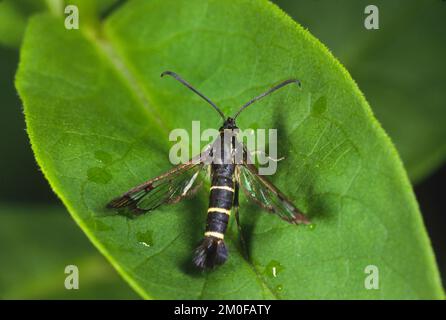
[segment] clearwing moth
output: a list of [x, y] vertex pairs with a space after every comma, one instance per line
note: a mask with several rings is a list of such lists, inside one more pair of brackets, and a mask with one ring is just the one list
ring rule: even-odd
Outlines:
[[211, 101], [174, 72], [164, 71], [161, 76], [168, 75], [173, 77], [206, 101], [216, 110], [223, 119], [223, 123], [219, 130], [219, 138], [212, 143], [200, 154], [192, 158], [187, 162], [176, 166], [167, 172], [132, 189], [108, 203], [107, 208], [113, 209], [128, 208], [136, 215], [151, 211], [164, 204], [176, 203], [184, 198], [195, 194], [201, 186], [198, 176], [201, 171], [206, 171], [210, 168], [211, 183], [206, 227], [204, 238], [194, 253], [193, 262], [200, 269], [212, 268], [223, 263], [227, 260], [228, 254], [224, 241], [224, 237], [232, 209], [240, 232], [241, 230], [239, 220], [239, 189], [243, 190], [247, 197], [265, 210], [278, 216], [289, 223], [298, 224], [310, 224], [309, 219], [302, 214], [284, 194], [263, 176], [259, 174], [256, 166], [249, 161], [249, 154], [245, 145], [237, 140], [238, 128], [235, 121], [239, 114], [250, 105], [277, 90], [289, 84], [295, 83], [300, 86], [299, 79], [290, 79], [282, 82], [244, 104], [233, 117], [226, 118], [222, 111]]

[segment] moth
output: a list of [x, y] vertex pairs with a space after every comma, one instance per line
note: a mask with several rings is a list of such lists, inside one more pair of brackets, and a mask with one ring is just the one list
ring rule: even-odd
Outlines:
[[219, 130], [219, 137], [199, 154], [185, 163], [177, 165], [167, 172], [144, 183], [132, 189], [108, 203], [107, 208], [113, 209], [128, 208], [136, 215], [151, 211], [164, 204], [171, 204], [176, 203], [187, 197], [194, 195], [200, 188], [202, 184], [199, 177], [201, 172], [210, 172], [211, 183], [206, 227], [203, 240], [194, 252], [193, 263], [200, 269], [213, 268], [224, 263], [228, 257], [228, 252], [224, 241], [224, 237], [232, 210], [239, 230], [241, 234], [239, 216], [239, 195], [240, 189], [246, 194], [247, 198], [267, 211], [276, 215], [289, 223], [296, 224], [310, 224], [309, 219], [276, 187], [263, 176], [259, 174], [258, 169], [250, 160], [250, 155], [245, 145], [237, 140], [237, 134], [239, 130], [235, 121], [242, 111], [255, 102], [277, 90], [289, 84], [295, 83], [300, 86], [299, 79], [290, 79], [282, 82], [244, 104], [233, 117], [225, 117], [224, 113], [210, 100], [177, 74], [170, 71], [164, 71], [161, 76], [169, 75], [191, 90], [211, 105], [223, 119], [223, 123]]

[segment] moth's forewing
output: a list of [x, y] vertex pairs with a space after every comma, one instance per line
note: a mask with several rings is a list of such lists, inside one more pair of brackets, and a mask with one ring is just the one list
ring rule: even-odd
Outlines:
[[198, 156], [193, 158], [186, 163], [178, 165], [165, 173], [138, 186], [132, 189], [108, 203], [106, 208], [113, 209], [129, 209], [136, 215], [151, 211], [164, 204], [176, 203], [185, 198], [197, 192], [202, 183], [200, 173], [207, 170], [207, 166], [206, 161], [209, 155], [208, 148], [206, 151]]

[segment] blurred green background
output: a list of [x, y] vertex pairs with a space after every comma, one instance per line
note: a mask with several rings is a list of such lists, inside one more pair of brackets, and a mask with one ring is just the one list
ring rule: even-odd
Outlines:
[[[371, 105], [375, 114], [396, 145], [411, 178], [436, 255], [441, 273], [446, 275], [446, 218], [443, 200], [446, 174], [445, 160], [446, 152], [446, 1], [424, 1], [373, 1], [379, 10], [379, 30], [364, 29], [365, 9], [369, 2], [354, 0], [331, 1], [327, 0], [276, 0], [278, 5], [324, 43], [350, 72]], [[0, 96], [1, 109], [0, 126], [1, 173], [0, 196], [0, 298], [57, 298], [66, 299], [113, 298], [126, 299], [137, 298], [136, 295], [89, 242], [53, 193], [35, 163], [26, 133], [21, 104], [14, 87], [14, 77], [19, 59], [19, 47], [28, 18], [39, 11], [59, 12], [64, 5], [62, 0], [2, 0], [0, 4]], [[75, 0], [65, 2], [79, 4], [81, 15], [96, 23], [125, 2], [116, 0]], [[79, 290], [64, 289], [65, 265], [75, 264], [81, 269]]]

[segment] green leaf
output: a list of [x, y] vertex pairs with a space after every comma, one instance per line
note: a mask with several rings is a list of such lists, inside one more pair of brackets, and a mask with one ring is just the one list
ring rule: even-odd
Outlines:
[[25, 124], [22, 113], [21, 103], [14, 85], [14, 77], [18, 63], [18, 50], [7, 49], [0, 46], [0, 100], [2, 103], [2, 115], [0, 118], [0, 135], [3, 137], [12, 137], [7, 139], [0, 139], [0, 150], [3, 150], [7, 156], [0, 157], [0, 168], [8, 168], [2, 172], [2, 182], [0, 185], [0, 201], [40, 201], [45, 200], [53, 196], [48, 188], [48, 184], [43, 178], [41, 174], [38, 170], [32, 152], [29, 147], [29, 140], [25, 131]]
[[446, 70], [446, 42], [444, 38], [446, 6], [442, 1], [405, 0], [387, 1], [373, 1], [380, 11], [380, 30], [367, 30], [363, 27], [365, 18], [364, 9], [371, 2], [345, 0], [340, 3], [331, 1], [298, 1], [278, 0], [277, 3], [292, 16], [299, 21], [330, 48], [351, 73], [370, 103], [377, 117], [394, 142], [401, 156], [412, 182], [417, 183], [442, 165], [446, 158], [446, 127], [444, 121], [446, 114], [444, 103], [446, 98], [444, 70]]
[[61, 0], [2, 0], [0, 3], [0, 45], [12, 48], [17, 48], [20, 46], [25, 29], [29, 18], [36, 13], [49, 11], [56, 15], [64, 16], [64, 9], [66, 5], [73, 5], [77, 6], [80, 13], [80, 19], [83, 24], [98, 24], [100, 16], [106, 14], [116, 6], [120, 4], [120, 0], [71, 0], [67, 1]]
[[[29, 206], [6, 205], [2, 204], [0, 208], [0, 258], [2, 262], [0, 276], [0, 298], [5, 299], [124, 299], [135, 298], [134, 294], [104, 259], [96, 251], [75, 226], [63, 209], [49, 206]], [[66, 290], [64, 284], [66, 275], [64, 271], [67, 265], [76, 265], [79, 269], [79, 290]]]
[[78, 8], [79, 16], [79, 21], [80, 25], [89, 25], [95, 27], [99, 25], [101, 17], [111, 12], [114, 8], [119, 6], [122, 2], [127, 0], [67, 0], [63, 1], [61, 0], [57, 0], [54, 2], [59, 3], [54, 10], [58, 14], [64, 14], [64, 9], [66, 5], [74, 5]]
[[[265, 1], [155, 1], [131, 1], [114, 13], [99, 30], [82, 28], [78, 31], [66, 31], [60, 19], [45, 15], [33, 19], [26, 34], [16, 84], [24, 104], [28, 131], [36, 158], [51, 185], [85, 233], [143, 298], [195, 299], [332, 298], [442, 298], [443, 294], [435, 261], [411, 187], [393, 146], [370, 112], [369, 106], [348, 74], [320, 43], [276, 7]], [[242, 201], [241, 218], [251, 258], [248, 262], [242, 258], [233, 219], [226, 240], [230, 253], [228, 262], [216, 270], [202, 274], [191, 268], [191, 255], [204, 231], [208, 193], [204, 190], [196, 197], [132, 220], [122, 216], [109, 216], [104, 207], [108, 201], [133, 186], [170, 169], [168, 133], [173, 128], [190, 128], [192, 120], [200, 120], [202, 129], [219, 127], [221, 120], [212, 108], [172, 79], [160, 79], [159, 74], [166, 69], [177, 71], [229, 113], [273, 84], [290, 77], [297, 77], [303, 81], [302, 90], [288, 87], [248, 109], [239, 118], [240, 128], [279, 128], [279, 155], [287, 156], [271, 179], [315, 222], [316, 228], [295, 227]], [[364, 289], [365, 267], [376, 264], [380, 273], [380, 290]]]

